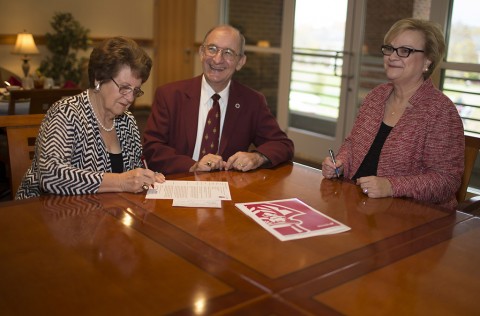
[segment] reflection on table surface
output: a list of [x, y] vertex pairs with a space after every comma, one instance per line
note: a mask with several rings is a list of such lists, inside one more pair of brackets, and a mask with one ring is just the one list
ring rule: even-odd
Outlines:
[[[446, 287], [461, 284], [465, 289], [477, 290], [479, 286], [471, 279], [465, 278], [465, 273], [480, 263], [479, 255], [469, 256], [474, 252], [480, 253], [477, 232], [480, 228], [478, 221], [463, 213], [454, 213], [407, 199], [368, 199], [356, 185], [348, 181], [324, 179], [319, 170], [296, 164], [286, 164], [273, 169], [263, 169], [245, 173], [233, 171], [175, 175], [166, 179], [213, 181], [228, 181], [233, 201], [222, 201], [222, 209], [172, 207], [172, 200], [146, 200], [144, 194], [119, 193], [77, 196], [44, 196], [28, 200], [2, 203], [0, 211], [0, 228], [2, 232], [0, 269], [8, 272], [0, 280], [0, 314], [23, 314], [27, 313], [64, 314], [82, 310], [82, 314], [95, 313], [181, 314], [248, 313], [289, 315], [294, 314], [342, 313], [353, 314], [362, 311], [385, 314], [401, 303], [395, 301], [406, 295], [411, 303], [405, 310], [414, 314], [424, 310], [412, 302], [423, 301], [431, 293], [424, 290], [411, 292], [413, 287], [423, 282], [440, 283], [433, 278], [439, 273], [448, 270], [451, 276], [447, 281], [460, 284], [441, 284]], [[235, 203], [293, 198], [298, 198], [319, 211], [351, 227], [350, 231], [338, 234], [281, 242], [235, 207]], [[468, 311], [476, 304], [474, 299], [458, 300], [454, 291], [443, 301], [447, 311], [460, 303], [459, 311]], [[384, 296], [397, 297], [393, 301], [375, 305]], [[449, 258], [466, 256], [473, 260], [462, 259], [453, 265]], [[346, 305], [337, 298], [351, 294]], [[470, 243], [463, 254], [459, 244]]]

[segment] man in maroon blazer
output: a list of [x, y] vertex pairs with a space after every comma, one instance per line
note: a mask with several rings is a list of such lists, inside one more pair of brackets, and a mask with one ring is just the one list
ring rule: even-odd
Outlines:
[[[207, 33], [199, 51], [203, 69], [203, 75], [190, 79], [168, 84], [158, 88], [156, 92], [151, 114], [147, 122], [144, 134], [144, 154], [150, 169], [168, 174], [190, 171], [208, 171], [218, 169], [247, 171], [261, 167], [272, 167], [293, 158], [294, 148], [293, 143], [280, 128], [276, 120], [269, 110], [264, 95], [231, 79], [234, 73], [242, 68], [246, 61], [244, 53], [245, 39], [237, 29], [227, 25], [223, 25], [214, 28]], [[215, 94], [220, 95], [220, 137], [217, 152], [204, 154], [201, 148], [202, 139], [205, 137], [204, 128], [208, 113], [214, 102], [211, 97]]]

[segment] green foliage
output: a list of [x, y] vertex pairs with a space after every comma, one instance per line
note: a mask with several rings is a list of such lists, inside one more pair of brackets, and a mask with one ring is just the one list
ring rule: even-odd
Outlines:
[[56, 12], [51, 20], [50, 25], [56, 33], [46, 33], [45, 37], [46, 41], [46, 46], [52, 55], [46, 57], [40, 64], [39, 70], [42, 75], [53, 78], [57, 84], [70, 80], [78, 84], [82, 78], [83, 66], [86, 58], [77, 59], [77, 54], [80, 49], [85, 51], [88, 47], [89, 41], [88, 36], [89, 30], [81, 26], [79, 22], [75, 20], [71, 13], [66, 13]]

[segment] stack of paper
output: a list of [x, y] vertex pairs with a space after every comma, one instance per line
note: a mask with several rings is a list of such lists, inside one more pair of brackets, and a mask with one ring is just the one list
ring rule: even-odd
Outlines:
[[198, 207], [208, 207], [221, 208], [221, 200], [231, 200], [231, 197], [228, 182], [212, 181], [178, 181], [168, 180], [163, 183], [155, 183], [153, 188], [148, 190], [146, 197], [148, 199], [173, 199], [173, 206]]

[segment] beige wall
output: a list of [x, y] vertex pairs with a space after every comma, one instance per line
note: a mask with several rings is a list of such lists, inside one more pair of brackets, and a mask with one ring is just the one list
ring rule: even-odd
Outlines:
[[[122, 0], [17, 0], [0, 0], [0, 34], [11, 35], [26, 30], [34, 35], [44, 35], [48, 32], [53, 32], [50, 25], [50, 20], [56, 12], [69, 12], [86, 28], [90, 29], [90, 37], [101, 38], [121, 35], [141, 39], [153, 40], [153, 6], [154, 0], [142, 0], [138, 1]], [[9, 70], [18, 75], [22, 75], [20, 56], [10, 54], [13, 45], [0, 45], [0, 66]], [[141, 104], [150, 104], [153, 96], [153, 87], [150, 78], [143, 86], [145, 93], [137, 102]], [[32, 57], [30, 61], [31, 65], [31, 71], [36, 70], [44, 56], [48, 53], [44, 46], [39, 46], [40, 54]], [[145, 47], [147, 52], [153, 59], [153, 47]], [[90, 51], [81, 54], [88, 56]]]
[[[55, 12], [69, 12], [86, 28], [90, 29], [90, 37], [101, 38], [120, 35], [143, 39], [153, 40], [153, 7], [155, 1], [176, 1], [174, 0], [142, 0], [133, 2], [128, 0], [17, 0], [0, 0], [0, 34], [11, 35], [26, 30], [34, 35], [43, 35], [48, 32], [52, 32], [50, 21]], [[197, 12], [195, 41], [200, 44], [205, 33], [222, 20], [222, 0], [197, 0]], [[22, 73], [20, 56], [10, 54], [13, 45], [0, 45], [0, 66], [20, 76]], [[153, 99], [154, 87], [151, 78], [142, 86], [145, 93], [137, 102], [142, 105], [150, 105]], [[37, 68], [43, 58], [48, 52], [44, 46], [38, 46], [41, 55], [32, 56], [30, 62], [32, 71]], [[203, 72], [197, 58], [195, 66], [195, 75]], [[146, 51], [153, 58], [153, 47], [145, 47]], [[90, 50], [82, 52], [80, 56], [89, 56]]]
[[[223, 19], [222, 14], [222, 0], [197, 0], [196, 13], [196, 25], [195, 42], [201, 44], [206, 33], [210, 29], [218, 24], [220, 24]], [[197, 55], [194, 68], [195, 75], [198, 75], [202, 73], [202, 69], [198, 54]]]

